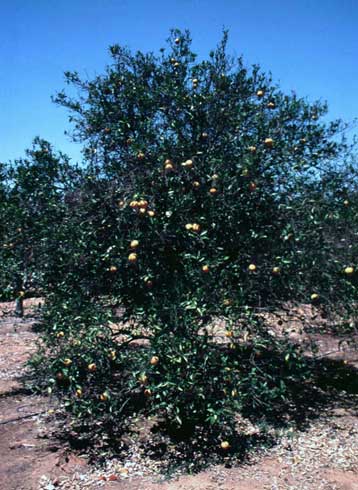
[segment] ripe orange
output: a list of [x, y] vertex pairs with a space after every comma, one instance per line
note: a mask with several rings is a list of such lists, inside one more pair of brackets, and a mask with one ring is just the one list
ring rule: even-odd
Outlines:
[[256, 94], [258, 98], [262, 98], [264, 95], [264, 91], [265, 90], [261, 89], [257, 91]]
[[139, 209], [139, 213], [143, 215], [146, 214], [146, 208], [144, 207], [140, 207]]
[[138, 160], [143, 160], [145, 158], [145, 154], [143, 152], [139, 152], [137, 155]]
[[63, 331], [61, 331], [57, 333], [57, 337], [60, 338], [64, 337], [64, 335], [65, 335]]
[[273, 103], [272, 101], [268, 103], [267, 106], [269, 109], [274, 109], [276, 107], [274, 101]]
[[233, 331], [229, 330], [225, 332], [225, 336], [229, 338], [233, 337], [234, 333], [233, 335]]
[[83, 393], [82, 391], [83, 390], [79, 388], [75, 390], [77, 391], [75, 392], [77, 397], [80, 398], [81, 398]]
[[193, 223], [192, 226], [192, 231], [199, 232], [201, 228], [200, 225], [201, 224]]
[[112, 273], [118, 272], [116, 271], [118, 270], [116, 266], [112, 265], [111, 267], [110, 265], [109, 271]]
[[148, 201], [146, 200], [142, 200], [138, 201], [138, 207], [144, 208], [142, 207], [147, 208], [148, 206]]
[[193, 229], [193, 225], [190, 223], [189, 223], [185, 225], [186, 230], [188, 230], [189, 231]]
[[228, 441], [223, 441], [220, 443], [220, 447], [224, 450], [228, 450], [230, 447], [230, 445]]
[[181, 166], [189, 168], [192, 168], [193, 164], [193, 161], [190, 159], [187, 160], [181, 164]]
[[209, 193], [212, 195], [214, 195], [218, 192], [216, 188], [212, 187], [214, 188], [210, 188]]
[[319, 294], [315, 293], [312, 293], [311, 296], [311, 300], [313, 301], [317, 301], [319, 298]]
[[271, 148], [273, 146], [273, 142], [274, 143], [272, 138], [266, 138], [264, 141], [264, 142], [266, 146]]
[[137, 240], [132, 240], [130, 243], [130, 248], [134, 249], [138, 247], [139, 245], [139, 241]]
[[253, 272], [256, 271], [257, 268], [255, 264], [250, 264], [248, 267], [249, 271]]
[[248, 149], [251, 153], [255, 153], [256, 151], [256, 147], [254, 146], [249, 146]]
[[159, 362], [159, 357], [157, 356], [152, 356], [152, 358], [150, 360], [150, 364], [153, 366], [157, 365]]
[[129, 254], [128, 258], [129, 262], [134, 263], [137, 261], [137, 255], [136, 253], [133, 253]]
[[194, 181], [192, 185], [193, 185], [194, 188], [199, 188], [200, 187], [200, 183], [198, 181]]
[[351, 266], [349, 266], [344, 269], [344, 273], [347, 275], [350, 275], [354, 273], [354, 268]]
[[171, 163], [167, 163], [166, 165], [165, 163], [165, 171], [169, 172], [173, 170], [174, 168], [172, 164]]
[[279, 275], [281, 271], [280, 268], [281, 267], [276, 267], [278, 266], [274, 267], [273, 266], [272, 273], [272, 274], [277, 275]]
[[89, 366], [87, 367], [90, 372], [95, 372], [97, 368], [97, 367], [95, 363], [91, 363], [87, 365]]
[[204, 273], [208, 273], [209, 271], [209, 267], [208, 265], [204, 265], [202, 266], [202, 270]]
[[66, 367], [71, 365], [72, 364], [72, 360], [69, 358], [65, 358], [63, 361], [63, 363]]
[[155, 216], [155, 212], [152, 210], [150, 210], [147, 212], [148, 216], [153, 217]]
[[101, 401], [108, 401], [109, 397], [107, 392], [103, 392], [100, 396], [101, 397], [99, 397]]
[[131, 208], [135, 208], [138, 207], [138, 201], [134, 200], [132, 201], [131, 201], [129, 205]]

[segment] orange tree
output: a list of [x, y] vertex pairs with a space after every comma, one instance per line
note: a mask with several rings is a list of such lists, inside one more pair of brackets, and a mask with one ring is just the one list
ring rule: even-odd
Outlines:
[[348, 202], [355, 191], [353, 183], [341, 177], [347, 172], [352, 149], [339, 135], [346, 128], [342, 122], [323, 123], [327, 105], [284, 94], [256, 65], [251, 69], [226, 54], [227, 34], [206, 60], [197, 62], [191, 50], [189, 34], [173, 30], [168, 45], [159, 55], [132, 52], [116, 45], [109, 48], [113, 60], [104, 73], [91, 80], [82, 80], [78, 73], [66, 73], [66, 79], [78, 95], [57, 94], [54, 101], [70, 110], [74, 140], [82, 142], [87, 166], [67, 201], [67, 211], [52, 232], [58, 246], [48, 259], [48, 293], [45, 317], [48, 367], [44, 382], [60, 389], [69, 411], [75, 415], [73, 426], [116, 436], [133, 412], [157, 413], [172, 427], [194, 433], [199, 426], [209, 428], [215, 436], [227, 440], [234, 429], [236, 412], [269, 414], [281, 408], [296, 380], [307, 375], [301, 346], [290, 341], [283, 328], [279, 335], [268, 312], [278, 312], [282, 306], [308, 303], [334, 311], [347, 312], [356, 295], [356, 249], [342, 245], [347, 229], [342, 224], [357, 219]]
[[69, 186], [69, 181], [74, 182], [74, 171], [70, 171], [69, 160], [62, 154], [55, 154], [50, 144], [44, 140], [36, 138], [31, 149], [26, 151], [26, 157], [4, 167], [4, 172], [2, 180], [4, 188], [1, 201], [2, 205], [1, 213], [2, 219], [0, 259], [2, 264], [0, 275], [1, 291], [1, 297], [8, 299], [17, 299], [17, 314], [23, 315], [22, 299], [28, 294], [32, 295], [41, 293], [43, 289], [43, 275], [49, 264], [48, 259], [53, 256], [56, 245], [52, 239], [52, 232], [65, 209], [64, 196], [65, 191]]

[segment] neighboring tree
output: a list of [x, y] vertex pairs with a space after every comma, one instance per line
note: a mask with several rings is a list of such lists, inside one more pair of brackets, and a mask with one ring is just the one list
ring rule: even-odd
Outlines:
[[5, 192], [2, 199], [2, 236], [1, 259], [2, 267], [0, 277], [2, 288], [1, 296], [16, 299], [16, 312], [19, 316], [23, 316], [23, 299], [27, 294], [34, 295], [42, 294], [43, 288], [43, 276], [48, 266], [48, 257], [55, 256], [57, 245], [52, 239], [52, 234], [64, 212], [64, 194], [70, 175], [70, 168], [68, 158], [62, 154], [56, 155], [49, 143], [36, 137], [31, 150], [27, 150], [25, 159], [18, 160], [7, 167], [7, 172], [3, 176], [3, 181], [5, 185]]
[[[358, 218], [351, 198], [357, 191], [355, 182], [346, 182], [345, 172], [356, 175], [351, 147], [340, 135], [347, 127], [341, 122], [323, 123], [328, 106], [319, 102], [311, 104], [293, 94], [287, 96], [256, 66], [249, 70], [240, 58], [235, 61], [226, 54], [227, 34], [208, 60], [198, 62], [190, 49], [190, 34], [173, 31], [167, 50], [161, 50], [161, 55], [135, 53], [116, 45], [110, 48], [112, 62], [104, 74], [85, 81], [76, 73], [66, 73], [66, 80], [80, 94], [72, 98], [61, 91], [54, 100], [71, 111], [75, 140], [83, 143], [86, 167], [74, 193], [66, 195], [67, 213], [55, 226], [56, 250], [50, 250], [47, 305], [48, 363], [54, 375], [49, 383], [63, 387], [67, 405], [92, 434], [105, 430], [114, 438], [133, 412], [159, 413], [170, 425], [193, 434], [197, 427], [210, 427], [213, 433], [223, 438], [231, 434], [235, 426], [235, 412], [261, 411], [263, 415], [281, 409], [295, 382], [307, 374], [301, 345], [295, 345], [283, 327], [278, 329], [274, 313], [307, 302], [321, 311], [351, 315], [356, 301], [356, 245], [344, 246], [347, 227]], [[93, 418], [102, 420], [92, 425]]]

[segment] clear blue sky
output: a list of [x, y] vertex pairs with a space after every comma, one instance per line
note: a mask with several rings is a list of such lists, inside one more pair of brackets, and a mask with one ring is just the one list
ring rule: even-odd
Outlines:
[[134, 49], [157, 51], [163, 45], [171, 27], [188, 28], [192, 33], [194, 50], [202, 57], [218, 42], [223, 26], [230, 29], [230, 51], [234, 54], [243, 54], [248, 64], [259, 63], [266, 70], [271, 70], [276, 81], [287, 91], [295, 90], [299, 94], [313, 100], [319, 98], [329, 101], [331, 118], [340, 117], [348, 121], [358, 116], [358, 0], [109, 0], [0, 0], [0, 162], [21, 156], [36, 135], [46, 138], [75, 160], [80, 159], [80, 146], [71, 143], [63, 133], [69, 127], [66, 112], [52, 103], [49, 97], [64, 87], [63, 74], [64, 70], [75, 70], [92, 75], [101, 71], [108, 59], [107, 48], [111, 43], [125, 44]]

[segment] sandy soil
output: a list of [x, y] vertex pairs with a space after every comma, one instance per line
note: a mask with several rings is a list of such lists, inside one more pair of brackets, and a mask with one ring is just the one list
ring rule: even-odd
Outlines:
[[[2, 304], [0, 312], [0, 490], [53, 490], [57, 488], [76, 490], [102, 488], [106, 490], [279, 490], [358, 490], [358, 352], [340, 351], [334, 354], [331, 363], [337, 363], [337, 379], [324, 379], [324, 389], [328, 392], [324, 408], [318, 410], [314, 402], [305, 424], [291, 432], [283, 430], [272, 447], [246, 457], [242, 460], [230, 460], [194, 475], [176, 474], [169, 480], [162, 475], [160, 461], [153, 461], [146, 455], [129, 451], [127, 460], [110, 460], [101, 468], [90, 466], [85, 458], [57, 440], [53, 434], [56, 405], [49, 397], [35, 396], [26, 389], [27, 372], [24, 363], [35, 350], [38, 336], [33, 330], [34, 319], [30, 315], [21, 320], [11, 315], [11, 304]], [[339, 340], [333, 337], [317, 337], [322, 354], [336, 350]], [[32, 314], [35, 301], [27, 300], [27, 312]], [[331, 397], [329, 389], [335, 388], [335, 396]], [[253, 426], [250, 430], [254, 432], [259, 430]]]

